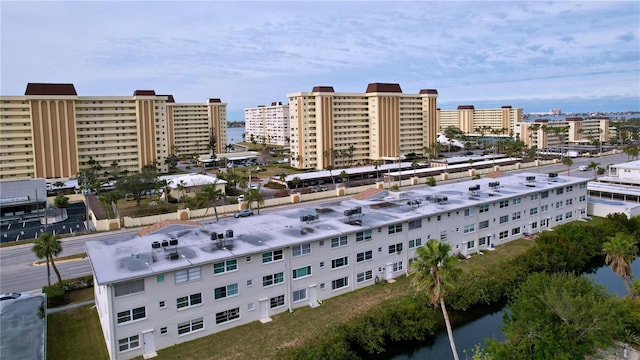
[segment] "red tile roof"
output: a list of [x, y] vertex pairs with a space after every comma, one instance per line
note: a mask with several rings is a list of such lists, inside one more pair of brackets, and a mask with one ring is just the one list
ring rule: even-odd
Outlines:
[[367, 85], [366, 93], [384, 92], [389, 93], [402, 93], [402, 91], [400, 85], [396, 83], [371, 83]]
[[77, 93], [73, 84], [66, 84], [58, 83], [60, 84], [48, 83], [28, 83], [25, 91], [25, 95], [66, 95], [77, 96]]

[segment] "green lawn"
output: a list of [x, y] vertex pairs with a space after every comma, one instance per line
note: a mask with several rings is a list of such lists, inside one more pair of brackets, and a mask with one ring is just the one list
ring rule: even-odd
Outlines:
[[[322, 305], [313, 309], [306, 307], [295, 310], [292, 314], [284, 313], [273, 316], [273, 321], [266, 324], [255, 322], [158, 351], [159, 359], [274, 359], [278, 349], [300, 345], [319, 336], [329, 329], [352, 317], [363, 314], [371, 308], [388, 299], [412, 293], [409, 283], [409, 278], [402, 277], [392, 284], [383, 283], [371, 286], [324, 301]], [[48, 359], [101, 359], [107, 357], [106, 350], [96, 311], [89, 306], [49, 316]], [[517, 240], [501, 246], [496, 249], [460, 262], [460, 266], [466, 271], [477, 268], [495, 266], [509, 258], [522, 254], [533, 245], [534, 241], [524, 240]]]

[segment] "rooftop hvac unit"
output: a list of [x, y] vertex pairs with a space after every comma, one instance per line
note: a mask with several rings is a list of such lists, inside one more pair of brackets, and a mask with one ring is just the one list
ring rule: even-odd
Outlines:
[[433, 202], [433, 196], [431, 195], [426, 195], [425, 198], [425, 200], [429, 202]]
[[210, 238], [211, 241], [213, 241], [217, 240], [217, 233], [211, 233]]
[[151, 245], [152, 249], [157, 249], [161, 248], [161, 245], [159, 241], [153, 241]]
[[472, 186], [468, 188], [470, 192], [479, 191], [480, 189], [480, 185], [478, 184], [473, 186]]
[[218, 239], [221, 240], [224, 238], [224, 233], [218, 233], [217, 236]]
[[412, 199], [407, 201], [407, 205], [419, 205], [421, 204], [421, 200], [419, 199]]
[[526, 181], [529, 182], [535, 182], [535, 176], [526, 176]]
[[176, 238], [171, 238], [169, 241], [169, 245], [172, 246], [177, 246], [178, 244], [178, 239]]
[[168, 247], [169, 245], [169, 241], [167, 240], [162, 240], [161, 246], [164, 247]]
[[555, 182], [557, 181], [558, 175], [557, 173], [549, 173], [548, 176], [550, 181]]
[[354, 210], [354, 214], [358, 214], [362, 213], [362, 208], [360, 206], [356, 206], [353, 210]]
[[228, 238], [232, 238], [234, 235], [233, 230], [226, 230], [225, 236]]
[[488, 186], [490, 186], [488, 187], [495, 190], [499, 188], [500, 184], [499, 180], [494, 182], [489, 182]]
[[179, 255], [178, 252], [172, 252], [169, 257], [171, 261], [172, 260], [175, 260], [179, 259]]
[[344, 210], [343, 215], [346, 216], [351, 216], [352, 214], [352, 209], [346, 209], [348, 210]]

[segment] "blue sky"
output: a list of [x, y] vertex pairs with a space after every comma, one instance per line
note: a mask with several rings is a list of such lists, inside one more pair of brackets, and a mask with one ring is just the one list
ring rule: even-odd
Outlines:
[[209, 98], [220, 98], [228, 104], [228, 120], [243, 120], [243, 108], [287, 100], [286, 93], [311, 90], [314, 85], [330, 85], [338, 92], [363, 92], [369, 82], [398, 82], [405, 93], [417, 93], [420, 89], [435, 88], [439, 93], [439, 108], [452, 109], [462, 104], [471, 104], [479, 108], [507, 105], [524, 108], [525, 112], [540, 112], [559, 107], [565, 112], [640, 110], [640, 1], [523, 2], [515, 1], [477, 2], [287, 1], [281, 2], [159, 1], [102, 2], [96, 1], [52, 2], [4, 1], [0, 3], [1, 56], [1, 95], [22, 95], [28, 82], [74, 82], [79, 95], [131, 95], [135, 89], [153, 89], [160, 94], [173, 94], [177, 102], [203, 102]]

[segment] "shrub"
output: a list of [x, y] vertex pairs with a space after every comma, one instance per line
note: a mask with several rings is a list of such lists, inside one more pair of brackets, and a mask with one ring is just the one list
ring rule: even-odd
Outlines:
[[64, 286], [58, 283], [51, 286], [43, 286], [42, 291], [47, 297], [47, 307], [54, 307], [66, 304], [68, 303], [68, 298]]
[[426, 184], [430, 186], [435, 186], [436, 184], [436, 179], [432, 176], [426, 178]]

